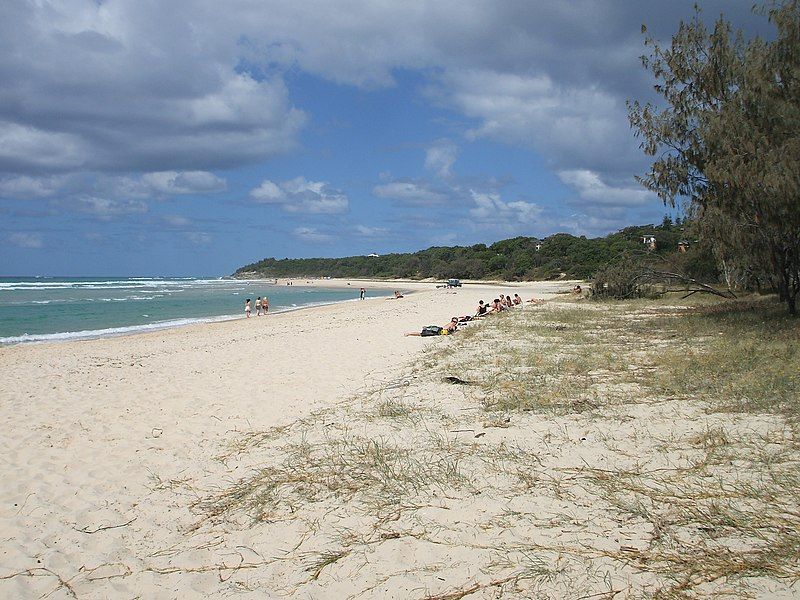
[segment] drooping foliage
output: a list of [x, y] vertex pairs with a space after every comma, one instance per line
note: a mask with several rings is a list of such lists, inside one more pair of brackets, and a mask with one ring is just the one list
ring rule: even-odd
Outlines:
[[671, 206], [683, 200], [700, 236], [708, 241], [729, 286], [775, 288], [792, 314], [796, 314], [796, 299], [800, 289], [800, 4], [795, 0], [774, 3], [762, 11], [775, 27], [775, 37], [770, 42], [757, 38], [746, 41], [740, 32], [734, 34], [729, 23], [720, 17], [712, 30], [707, 29], [696, 12], [693, 20], [681, 24], [669, 47], [661, 47], [651, 38], [645, 42], [652, 52], [641, 60], [658, 82], [654, 89], [665, 99], [665, 108], [634, 102], [629, 105], [630, 120], [647, 154], [657, 157], [648, 173], [639, 179]]

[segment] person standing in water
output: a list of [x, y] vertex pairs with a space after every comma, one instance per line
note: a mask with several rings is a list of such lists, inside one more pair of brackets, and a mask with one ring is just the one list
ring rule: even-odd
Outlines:
[[262, 300], [262, 304], [263, 314], [266, 315], [269, 309], [269, 302], [268, 297], [264, 296]]
[[361, 287], [360, 290], [360, 299], [363, 300], [365, 299], [365, 288]]
[[250, 318], [251, 314], [251, 299], [247, 297], [245, 304], [245, 310], [246, 318]]
[[256, 312], [257, 316], [261, 315], [262, 306], [262, 302], [261, 297], [258, 297], [255, 304]]

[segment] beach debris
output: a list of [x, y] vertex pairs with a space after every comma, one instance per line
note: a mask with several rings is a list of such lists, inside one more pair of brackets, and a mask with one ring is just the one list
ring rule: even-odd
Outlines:
[[102, 531], [106, 530], [119, 528], [124, 527], [130, 524], [136, 520], [136, 516], [128, 521], [120, 524], [104, 526], [100, 526], [93, 529], [88, 526], [82, 527], [72, 527], [77, 531], [87, 534], [93, 534]]
[[457, 377], [453, 376], [447, 376], [443, 378], [444, 382], [450, 383], [456, 385], [475, 385], [475, 383], [470, 381], [463, 380]]
[[410, 380], [405, 379], [407, 380], [402, 380], [391, 383], [384, 387], [384, 390], [396, 389], [397, 388], [404, 387], [410, 385]]

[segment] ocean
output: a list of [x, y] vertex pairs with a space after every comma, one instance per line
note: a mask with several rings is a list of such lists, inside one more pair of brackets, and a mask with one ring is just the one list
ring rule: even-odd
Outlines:
[[[10, 344], [100, 337], [174, 327], [195, 323], [218, 321], [244, 317], [244, 300], [251, 297], [255, 317], [255, 299], [260, 296], [268, 296], [271, 313], [358, 299], [360, 286], [341, 288], [322, 288], [302, 285], [300, 281], [290, 286], [270, 284], [266, 282], [215, 278], [152, 278], [142, 277], [120, 278], [0, 277], [0, 344]], [[368, 296], [387, 296], [389, 290], [369, 290]]]

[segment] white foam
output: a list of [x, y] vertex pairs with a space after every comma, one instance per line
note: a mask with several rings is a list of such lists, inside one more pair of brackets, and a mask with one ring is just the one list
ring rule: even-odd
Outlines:
[[242, 318], [240, 315], [224, 315], [224, 316], [201, 318], [183, 318], [141, 325], [118, 327], [95, 330], [88, 330], [56, 333], [50, 334], [27, 334], [0, 338], [0, 344], [12, 344], [89, 339], [147, 332], [184, 326], [192, 324], [218, 322]]

